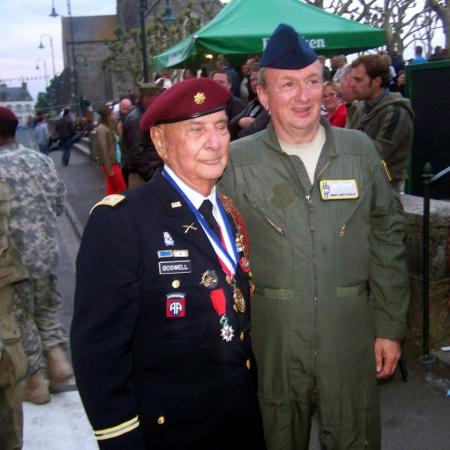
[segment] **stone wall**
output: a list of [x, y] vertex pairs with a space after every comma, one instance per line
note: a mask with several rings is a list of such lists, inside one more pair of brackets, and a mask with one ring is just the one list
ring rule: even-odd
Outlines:
[[[430, 280], [429, 284], [430, 324], [430, 350], [437, 349], [444, 345], [450, 345], [450, 202], [432, 200], [430, 207], [430, 241], [429, 245], [430, 255]], [[423, 198], [407, 195], [402, 195], [402, 200], [408, 220], [408, 230], [406, 243], [408, 263], [411, 285], [411, 302], [408, 317], [408, 332], [405, 344], [405, 353], [408, 359], [415, 358], [422, 354], [422, 284], [423, 280], [422, 271], [422, 239], [423, 217]]]

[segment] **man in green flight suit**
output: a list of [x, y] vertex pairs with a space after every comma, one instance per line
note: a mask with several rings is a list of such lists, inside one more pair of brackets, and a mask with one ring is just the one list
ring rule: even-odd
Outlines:
[[282, 24], [275, 30], [262, 55], [258, 93], [261, 103], [270, 112], [272, 121], [266, 130], [233, 143], [228, 168], [221, 182], [221, 189], [236, 202], [248, 226], [250, 253], [256, 286], [252, 308], [254, 350], [258, 364], [259, 392], [267, 444], [270, 450], [308, 449], [312, 413], [317, 410], [320, 424], [319, 437], [322, 449], [381, 449], [381, 437], [377, 380], [392, 376], [400, 355], [400, 342], [404, 337], [409, 294], [404, 245], [404, 219], [399, 198], [388, 183], [386, 169], [376, 152], [373, 142], [361, 132], [331, 127], [320, 115], [322, 96], [322, 67], [314, 52], [292, 27]]

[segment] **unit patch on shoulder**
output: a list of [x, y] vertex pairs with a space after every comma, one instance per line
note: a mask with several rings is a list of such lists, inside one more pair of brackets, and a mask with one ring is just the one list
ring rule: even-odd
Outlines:
[[113, 194], [105, 197], [94, 205], [91, 210], [90, 215], [94, 209], [98, 206], [104, 205], [107, 206], [111, 207], [115, 207], [120, 204], [124, 201], [126, 197], [124, 195], [118, 194]]

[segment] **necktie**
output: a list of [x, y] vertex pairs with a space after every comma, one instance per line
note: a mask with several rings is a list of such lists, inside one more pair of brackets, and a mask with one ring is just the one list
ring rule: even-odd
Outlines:
[[213, 208], [213, 206], [210, 200], [204, 200], [199, 209], [199, 213], [200, 212], [210, 228], [216, 235], [220, 240], [220, 234], [219, 227], [214, 217], [212, 212]]

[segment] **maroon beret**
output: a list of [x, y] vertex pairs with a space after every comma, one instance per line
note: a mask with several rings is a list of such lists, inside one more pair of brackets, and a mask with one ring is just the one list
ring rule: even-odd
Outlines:
[[15, 114], [9, 109], [5, 107], [0, 107], [0, 121], [14, 122], [18, 123], [18, 120]]
[[163, 123], [171, 123], [178, 122], [198, 117], [216, 112], [225, 109], [228, 100], [230, 96], [230, 92], [213, 80], [206, 78], [193, 78], [177, 83], [154, 99], [154, 100], [147, 109], [141, 121], [140, 126], [142, 131], [147, 131], [153, 126]]

